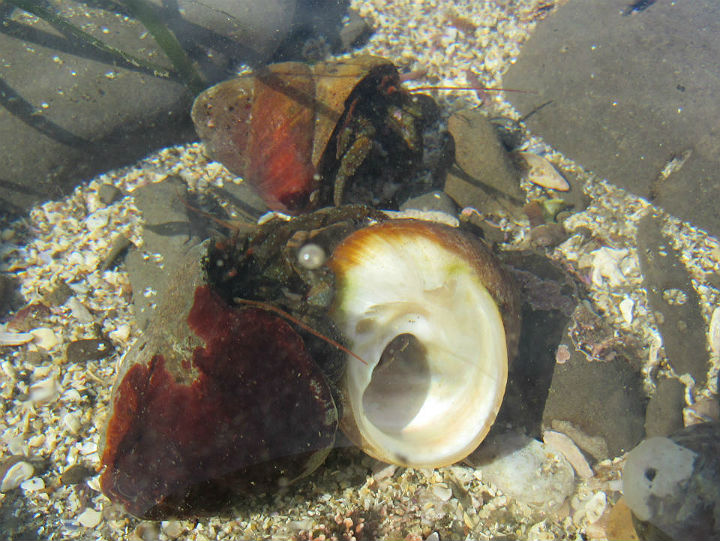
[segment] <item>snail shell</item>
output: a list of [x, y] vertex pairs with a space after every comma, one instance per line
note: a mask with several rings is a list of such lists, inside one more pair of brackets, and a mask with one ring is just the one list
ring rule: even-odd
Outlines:
[[518, 303], [511, 281], [488, 249], [480, 242], [449, 226], [415, 220], [393, 220], [355, 231], [336, 248], [328, 263], [336, 275], [336, 297], [330, 314], [350, 344], [350, 349], [368, 363], [349, 358], [343, 383], [345, 413], [340, 425], [348, 437], [369, 454], [386, 462], [415, 467], [437, 467], [457, 462], [473, 451], [487, 434], [501, 405], [507, 379], [508, 360], [516, 350], [520, 324]]

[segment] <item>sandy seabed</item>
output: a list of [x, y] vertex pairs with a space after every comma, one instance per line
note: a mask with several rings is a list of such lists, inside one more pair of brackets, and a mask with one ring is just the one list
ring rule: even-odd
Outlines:
[[[295, 490], [249, 503], [227, 517], [190, 521], [142, 522], [125, 514], [101, 494], [96, 476], [76, 485], [64, 484], [60, 476], [73, 465], [99, 466], [98, 444], [118, 363], [137, 335], [128, 278], [123, 270], [97, 270], [119, 236], [141, 246], [142, 223], [132, 195], [134, 188], [178, 174], [195, 191], [236, 181], [221, 165], [207, 161], [200, 143], [163, 150], [130, 167], [106, 173], [85, 184], [64, 200], [47, 202], [1, 232], [0, 270], [18, 278], [24, 298], [30, 304], [63, 283], [69, 286], [69, 300], [51, 311], [25, 344], [0, 346], [0, 452], [2, 465], [12, 456], [24, 456], [35, 471], [17, 488], [0, 494], [0, 529], [42, 539], [211, 539], [358, 538], [451, 538], [490, 539], [495, 537], [545, 539], [605, 537], [603, 517], [620, 494], [619, 471], [623, 457], [597, 464], [593, 476], [578, 482], [573, 496], [560, 510], [548, 515], [507, 496], [483, 479], [482, 472], [462, 464], [430, 471], [387, 467], [351, 448], [334, 451], [326, 466]], [[388, 57], [404, 71], [426, 70], [425, 76], [409, 85], [467, 86], [475, 76], [487, 87], [497, 87], [542, 13], [543, 0], [507, 2], [355, 1], [352, 6], [375, 24], [376, 32], [362, 52]], [[590, 205], [565, 223], [570, 231], [581, 226], [615, 241], [612, 258], [585, 253], [573, 236], [547, 255], [574, 268], [591, 267], [590, 299], [611, 325], [637, 336], [647, 350], [646, 371], [663, 360], [662, 342], [647, 306], [635, 243], [637, 222], [653, 209], [649, 203], [591, 176], [533, 136], [523, 145], [583, 177]], [[720, 244], [704, 232], [667, 216], [668, 229], [694, 280], [708, 328], [710, 354], [717, 352], [720, 330], [711, 325], [719, 291], [705, 282], [705, 275], [720, 271]], [[117, 349], [112, 357], [88, 363], [66, 363], [66, 345], [81, 338], [96, 337], [97, 325]], [[480, 105], [475, 92], [437, 92], [434, 97], [451, 111]], [[496, 116], [518, 117], [501, 93], [488, 93], [492, 99], [483, 105]], [[102, 204], [99, 193], [102, 184], [112, 184], [128, 195], [109, 205]], [[527, 223], [510, 224], [516, 243], [527, 239]], [[685, 382], [696, 395], [714, 396], [718, 389], [691, 389], [692, 382]], [[3, 326], [3, 341], [11, 340]], [[710, 373], [717, 375], [717, 358]]]

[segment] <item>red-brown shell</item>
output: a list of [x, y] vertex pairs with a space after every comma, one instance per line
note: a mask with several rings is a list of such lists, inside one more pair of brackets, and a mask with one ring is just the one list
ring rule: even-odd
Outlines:
[[200, 94], [193, 105], [192, 116], [196, 131], [205, 144], [211, 157], [251, 183], [271, 210], [299, 213], [311, 209], [320, 181], [317, 168], [337, 122], [344, 112], [346, 100], [359, 81], [363, 79], [373, 67], [391, 63], [383, 58], [364, 56], [344, 63], [320, 63], [311, 68], [307, 64], [291, 62], [270, 65], [252, 76], [241, 77], [220, 83]]

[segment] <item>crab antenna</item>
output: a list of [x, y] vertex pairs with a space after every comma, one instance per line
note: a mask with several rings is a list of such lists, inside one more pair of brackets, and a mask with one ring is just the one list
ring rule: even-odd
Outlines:
[[273, 312], [286, 319], [336, 348], [354, 357], [366, 365], [369, 363], [355, 353], [338, 342], [322, 334], [292, 315], [285, 311], [270, 304], [259, 301], [250, 300], [238, 298], [232, 299], [236, 303], [251, 306]]

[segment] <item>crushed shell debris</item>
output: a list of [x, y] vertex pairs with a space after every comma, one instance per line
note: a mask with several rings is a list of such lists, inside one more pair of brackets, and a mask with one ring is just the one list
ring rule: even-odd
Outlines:
[[[3, 415], [0, 424], [1, 466], [14, 456], [23, 457], [3, 469], [1, 504], [21, 508], [31, 518], [25, 526], [47, 539], [85, 539], [91, 529], [93, 539], [134, 539], [149, 533], [191, 540], [283, 537], [308, 538], [315, 532], [362, 523], [371, 535], [412, 539], [518, 537], [543, 539], [603, 536], [605, 517], [619, 497], [621, 458], [597, 462], [592, 476], [578, 481], [573, 497], [553, 517], [543, 517], [484, 482], [481, 471], [459, 465], [435, 470], [375, 469], [372, 459], [347, 449], [303, 487], [248, 506], [232, 518], [212, 518], [147, 525], [123, 514], [100, 493], [96, 476], [77, 484], [59, 485], [61, 474], [74, 465], [98, 466], [99, 428], [106, 413], [118, 359], [138, 334], [129, 300], [130, 288], [126, 274], [106, 262], [117, 237], [142, 247], [140, 215], [131, 197], [107, 198], [108, 185], [123, 194], [171, 175], [180, 175], [193, 191], [234, 181], [219, 164], [208, 164], [200, 144], [162, 150], [132, 167], [103, 174], [62, 200], [44, 203], [1, 232], [0, 269], [20, 280], [20, 292], [28, 302], [35, 302], [61, 282], [69, 284], [72, 302], [55, 305], [42, 325], [21, 333], [0, 326], [0, 405]], [[352, 7], [373, 22], [375, 32], [363, 52], [392, 58], [404, 71], [426, 70], [426, 75], [409, 85], [468, 86], [468, 73], [487, 87], [500, 87], [501, 76], [515, 58], [536, 21], [547, 11], [543, 0], [524, 0], [508, 3], [457, 1], [449, 18], [453, 24], [430, 25], [427, 18], [445, 6], [437, 0], [422, 3], [353, 0]], [[637, 221], [650, 209], [648, 203], [589, 175], [533, 136], [521, 150], [544, 156], [563, 170], [579, 175], [591, 200], [589, 207], [564, 221], [570, 238], [546, 253], [587, 280], [591, 302], [609, 324], [637, 336], [648, 352], [644, 372], [652, 388], [651, 374], [664, 358], [660, 337], [649, 312], [634, 246]], [[707, 280], [720, 272], [720, 243], [702, 231], [666, 216], [667, 232], [691, 273], [708, 327], [708, 350], [712, 359], [711, 374], [717, 375], [720, 362], [720, 291]], [[68, 343], [93, 337], [97, 322], [116, 348], [115, 354], [96, 363], [67, 363], [59, 370]], [[438, 100], [453, 111], [476, 106], [481, 102], [497, 116], [519, 117], [501, 93], [455, 94], [438, 90]], [[504, 221], [515, 243], [523, 243], [529, 235], [527, 224]], [[691, 388], [697, 399], [718, 393], [711, 377], [709, 389]], [[530, 200], [542, 197], [543, 188], [524, 183]], [[591, 247], [581, 230], [588, 231], [606, 245]], [[36, 473], [35, 460], [47, 465]]]

